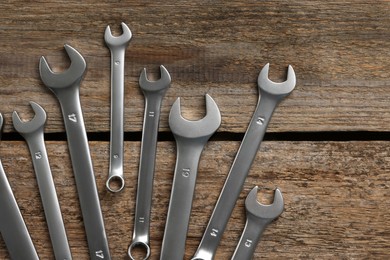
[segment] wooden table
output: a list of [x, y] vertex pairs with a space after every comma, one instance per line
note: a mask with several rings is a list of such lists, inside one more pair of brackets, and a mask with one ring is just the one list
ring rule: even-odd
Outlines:
[[[267, 188], [260, 201], [269, 201], [274, 187], [281, 188], [285, 201], [285, 212], [266, 230], [254, 258], [285, 259], [386, 259], [390, 257], [390, 199], [390, 90], [390, 1], [375, 1], [156, 1], [81, 1], [7, 1], [0, 2], [0, 85], [1, 110], [6, 122], [0, 148], [0, 157], [38, 253], [42, 259], [53, 259], [53, 254], [29, 152], [25, 143], [12, 127], [11, 112], [16, 109], [24, 119], [33, 116], [27, 102], [33, 100], [45, 108], [48, 116], [45, 138], [52, 170], [74, 259], [88, 259], [88, 250], [67, 145], [61, 113], [56, 99], [40, 80], [37, 61], [43, 54], [56, 71], [63, 71], [70, 64], [62, 45], [67, 43], [76, 48], [86, 59], [88, 68], [81, 86], [80, 94], [105, 224], [113, 259], [126, 259], [127, 246], [131, 243], [144, 105], [144, 100], [137, 83], [141, 69], [146, 67], [152, 79], [158, 77], [158, 65], [164, 64], [172, 76], [172, 84], [163, 102], [156, 165], [151, 230], [152, 259], [158, 259], [163, 235], [175, 161], [175, 143], [167, 122], [170, 107], [177, 97], [182, 97], [183, 116], [194, 120], [204, 116], [204, 94], [209, 93], [219, 105], [222, 116], [222, 125], [202, 153], [187, 242], [185, 259], [190, 259], [199, 243], [258, 99], [257, 78], [259, 71], [266, 63], [270, 63], [270, 78], [274, 81], [284, 81], [288, 64], [293, 65], [297, 76], [297, 89], [277, 108], [222, 240], [216, 259], [230, 259], [245, 223], [244, 198], [254, 184]], [[115, 34], [120, 34], [121, 21], [126, 22], [134, 34], [126, 53], [125, 100], [125, 177], [127, 185], [123, 192], [114, 195], [104, 188], [108, 172], [110, 95], [110, 54], [103, 40], [104, 29], [109, 24]], [[0, 259], [9, 259], [4, 243], [0, 239]]]

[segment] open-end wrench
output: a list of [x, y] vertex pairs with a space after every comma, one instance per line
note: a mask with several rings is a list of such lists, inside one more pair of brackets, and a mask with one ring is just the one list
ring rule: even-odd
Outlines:
[[217, 130], [221, 123], [221, 117], [219, 109], [214, 100], [208, 95], [206, 95], [206, 115], [203, 119], [196, 121], [190, 121], [183, 118], [180, 111], [180, 98], [172, 106], [169, 117], [169, 125], [176, 141], [177, 153], [176, 163], [167, 217], [160, 259], [169, 260], [182, 260], [185, 252], [185, 245], [196, 181], [199, 159], [205, 145], [213, 133]]
[[91, 259], [111, 259], [100, 205], [89, 147], [84, 122], [79, 95], [79, 87], [86, 68], [86, 64], [84, 59], [78, 51], [68, 45], [64, 45], [65, 49], [71, 61], [71, 65], [65, 72], [59, 73], [53, 73], [44, 57], [41, 57], [39, 69], [41, 78], [43, 82], [55, 95], [58, 99], [60, 104], [64, 120], [68, 143], [80, 204], [83, 217], [90, 254]]
[[152, 203], [153, 183], [155, 164], [156, 151], [159, 120], [162, 100], [171, 82], [171, 78], [169, 73], [164, 66], [160, 65], [161, 78], [159, 80], [152, 82], [148, 80], [145, 68], [142, 72], [139, 79], [139, 85], [145, 97], [145, 105], [143, 129], [142, 133], [141, 150], [137, 190], [136, 205], [134, 223], [133, 240], [128, 250], [128, 254], [131, 259], [136, 259], [132, 256], [131, 252], [134, 247], [143, 246], [146, 250], [146, 255], [143, 259], [148, 259], [150, 255], [149, 235], [150, 221], [150, 212]]
[[257, 196], [258, 188], [256, 185], [249, 193], [245, 201], [246, 215], [246, 224], [242, 234], [239, 242], [231, 259], [234, 260], [248, 260], [252, 259], [254, 253], [257, 245], [260, 240], [262, 234], [267, 226], [283, 212], [284, 207], [284, 203], [282, 194], [280, 190], [276, 189], [274, 192], [274, 199], [272, 204], [268, 205], [261, 204], [257, 200]]
[[[0, 232], [10, 255], [11, 259], [27, 259], [38, 260], [39, 258], [30, 236], [16, 201], [0, 160], [0, 206], [1, 210], [0, 219]], [[0, 138], [3, 124], [3, 118], [0, 113]]]
[[64, 259], [68, 260], [72, 258], [62, 217], [60, 207], [57, 196], [44, 141], [44, 126], [46, 122], [46, 114], [44, 109], [35, 102], [29, 102], [35, 113], [34, 118], [28, 122], [22, 122], [15, 110], [13, 113], [12, 118], [14, 127], [25, 139], [28, 145], [31, 154], [41, 198], [46, 219], [55, 257], [57, 259]]
[[288, 67], [287, 81], [280, 83], [276, 83], [269, 80], [268, 76], [269, 64], [265, 64], [258, 77], [258, 83], [260, 95], [257, 106], [233, 163], [220, 195], [198, 248], [192, 259], [201, 259], [206, 260], [213, 259], [216, 251], [241, 190], [259, 148], [269, 122], [274, 111], [277, 106], [284, 98], [290, 94], [295, 87], [296, 81], [295, 74], [292, 65]]
[[[111, 32], [110, 26], [106, 27], [104, 38], [107, 45], [111, 53], [111, 114], [110, 147], [110, 156], [109, 175], [106, 184], [107, 189], [112, 192], [118, 192], [122, 190], [125, 184], [123, 176], [123, 140], [124, 132], [123, 134], [124, 116], [124, 71], [125, 51], [132, 37], [132, 33], [126, 24], [122, 22], [121, 24], [123, 33], [120, 37], [114, 37]], [[118, 184], [118, 186], [114, 186], [113, 183]]]

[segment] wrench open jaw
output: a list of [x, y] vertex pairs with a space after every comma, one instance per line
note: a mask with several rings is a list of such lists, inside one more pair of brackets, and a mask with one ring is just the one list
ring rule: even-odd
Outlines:
[[269, 63], [267, 63], [262, 69], [258, 77], [258, 84], [260, 91], [261, 92], [265, 92], [270, 94], [274, 96], [285, 96], [291, 93], [295, 87], [296, 83], [296, 78], [294, 70], [292, 66], [290, 64], [288, 67], [287, 77], [286, 81], [278, 83], [276, 82], [271, 81], [268, 76], [269, 74]]
[[171, 82], [171, 78], [169, 73], [166, 68], [162, 65], [160, 65], [160, 79], [159, 79], [155, 81], [150, 81], [147, 76], [146, 68], [143, 69], [140, 75], [139, 80], [139, 85], [142, 90], [142, 91], [151, 92], [155, 92], [167, 89], [169, 86]]
[[86, 69], [86, 63], [83, 57], [79, 52], [69, 45], [65, 44], [64, 47], [69, 57], [71, 62], [70, 67], [66, 71], [58, 73], [52, 71], [48, 64], [46, 60], [43, 56], [40, 59], [39, 69], [40, 73], [41, 79], [45, 85], [55, 93], [56, 93], [56, 89], [61, 89], [73, 86], [79, 84]]
[[169, 116], [169, 124], [170, 128], [174, 135], [179, 136], [186, 138], [208, 138], [217, 130], [221, 123], [221, 117], [219, 109], [217, 105], [210, 95], [206, 93], [206, 116], [199, 120], [195, 121], [191, 121], [186, 119], [181, 115], [180, 102], [180, 98], [177, 99], [172, 106]]
[[21, 120], [17, 112], [15, 111], [13, 112], [12, 117], [14, 127], [21, 135], [31, 134], [37, 131], [37, 130], [41, 130], [44, 126], [46, 121], [46, 113], [44, 109], [38, 104], [30, 100], [30, 104], [32, 108], [35, 113], [35, 115], [33, 119], [27, 122]]
[[268, 219], [274, 219], [280, 215], [283, 212], [284, 208], [284, 202], [283, 197], [281, 191], [277, 188], [274, 192], [274, 198], [273, 203], [268, 205], [262, 204], [257, 200], [257, 193], [259, 189], [256, 185], [250, 192], [247, 197], [245, 201], [245, 207], [247, 212], [257, 217], [257, 218]]
[[113, 36], [109, 25], [107, 26], [105, 31], [104, 38], [106, 43], [110, 48], [113, 47], [125, 45], [128, 45], [132, 37], [132, 33], [128, 26], [123, 22], [122, 21], [121, 25], [123, 33], [119, 36]]

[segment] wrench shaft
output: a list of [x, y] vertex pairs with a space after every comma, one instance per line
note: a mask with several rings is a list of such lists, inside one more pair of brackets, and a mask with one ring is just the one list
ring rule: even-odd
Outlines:
[[213, 259], [216, 251], [234, 207], [250, 169], [265, 133], [268, 124], [274, 111], [280, 100], [266, 93], [262, 93], [257, 106], [233, 163], [209, 222], [200, 244], [193, 258], [194, 259]]
[[81, 208], [87, 237], [90, 254], [91, 259], [110, 259], [110, 254], [105, 231], [103, 218], [100, 205], [90, 153], [79, 97], [78, 87], [61, 89], [61, 94], [57, 94], [62, 110], [67, 136], [69, 149]]
[[185, 252], [185, 245], [193, 199], [196, 181], [199, 159], [205, 143], [200, 140], [186, 140], [176, 136], [177, 152], [177, 156], [174, 176], [166, 223], [160, 259], [163, 260], [182, 260]]
[[1, 162], [0, 160], [0, 204], [1, 208], [0, 221], [0, 231], [7, 248], [12, 259], [27, 259], [38, 260], [39, 258], [36, 251], [22, 216], [8, 181]]

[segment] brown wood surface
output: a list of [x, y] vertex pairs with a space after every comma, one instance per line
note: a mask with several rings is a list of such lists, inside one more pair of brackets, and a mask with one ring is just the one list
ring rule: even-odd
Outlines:
[[[390, 125], [390, 1], [340, 1], [209, 1], [93, 1], [7, 0], [0, 3], [0, 111], [5, 117], [4, 140], [0, 142], [0, 157], [36, 247], [41, 259], [54, 259], [30, 157], [26, 145], [12, 127], [11, 112], [16, 109], [24, 119], [33, 116], [27, 102], [33, 100], [44, 107], [48, 116], [46, 128], [47, 148], [74, 259], [88, 259], [88, 250], [66, 143], [62, 116], [56, 99], [39, 79], [38, 60], [43, 54], [55, 71], [65, 70], [70, 63], [62, 47], [66, 42], [75, 48], [86, 58], [88, 70], [79, 90], [95, 171], [112, 259], [126, 259], [127, 248], [131, 241], [141, 132], [144, 108], [144, 100], [138, 86], [139, 72], [146, 66], [151, 79], [158, 78], [158, 66], [163, 63], [172, 75], [172, 83], [163, 102], [154, 190], [151, 230], [152, 259], [158, 259], [165, 222], [175, 161], [175, 144], [169, 132], [168, 117], [170, 106], [178, 96], [182, 97], [183, 114], [191, 120], [204, 116], [204, 94], [209, 93], [219, 105], [223, 121], [212, 142], [207, 145], [201, 160], [186, 250], [185, 259], [190, 259], [197, 247], [258, 99], [257, 76], [263, 66], [270, 62], [270, 78], [275, 81], [284, 81], [288, 63], [293, 66], [297, 76], [297, 89], [278, 107], [266, 132], [276, 134], [261, 147], [223, 238], [216, 259], [230, 259], [245, 223], [244, 200], [248, 191], [256, 184], [268, 188], [264, 195], [268, 198], [275, 186], [281, 187], [285, 200], [285, 212], [266, 231], [256, 251], [255, 259], [390, 259], [389, 207], [390, 185], [389, 129]], [[103, 40], [105, 26], [110, 25], [115, 35], [119, 33], [122, 20], [132, 29], [133, 38], [126, 52], [125, 93], [125, 176], [127, 185], [123, 193], [113, 195], [105, 190], [108, 170], [110, 98], [110, 54]], [[0, 237], [0, 259], [9, 259], [4, 243]]]

